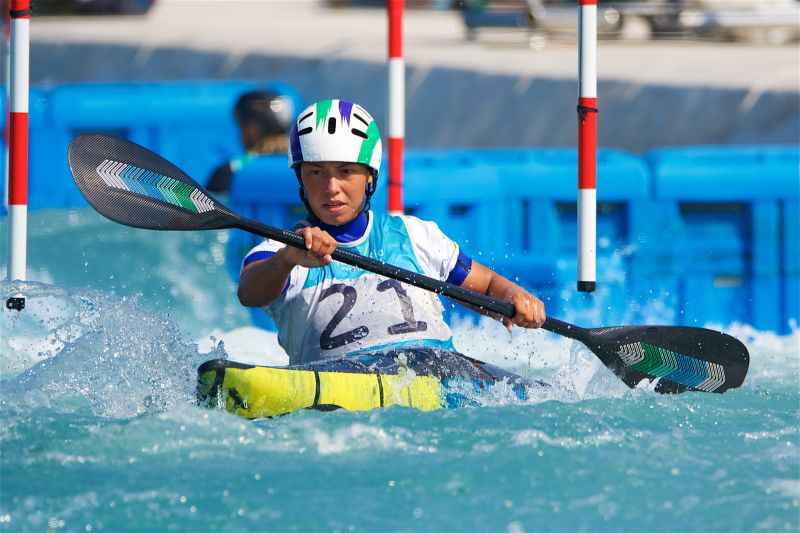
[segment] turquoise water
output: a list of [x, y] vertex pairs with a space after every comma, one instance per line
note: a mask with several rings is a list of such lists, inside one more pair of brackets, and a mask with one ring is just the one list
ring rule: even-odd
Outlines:
[[[2, 297], [22, 289], [29, 306], [23, 313], [2, 312], [0, 336], [0, 528], [11, 531], [188, 530], [267, 530], [714, 531], [794, 531], [800, 527], [800, 333], [781, 338], [740, 324], [724, 328], [748, 344], [753, 362], [744, 388], [724, 394], [655, 395], [648, 387], [630, 391], [578, 344], [538, 331], [507, 334], [494, 322], [456, 324], [456, 346], [472, 355], [555, 383], [554, 392], [526, 404], [498, 396], [483, 407], [424, 413], [399, 408], [365, 413], [303, 412], [276, 419], [251, 422], [193, 406], [195, 367], [206, 358], [220, 356], [279, 363], [285, 360], [276, 350], [275, 336], [247, 328], [247, 315], [238, 305], [223, 265], [225, 233], [157, 233], [122, 228], [86, 211], [36, 212], [31, 219], [30, 282], [23, 286], [0, 283]], [[0, 225], [0, 250], [7, 251], [5, 220]]]

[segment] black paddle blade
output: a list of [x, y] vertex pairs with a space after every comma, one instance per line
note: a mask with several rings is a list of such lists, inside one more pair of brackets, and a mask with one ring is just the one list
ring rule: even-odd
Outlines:
[[77, 136], [69, 145], [68, 158], [70, 169], [77, 185], [88, 202], [100, 213], [110, 219], [126, 225], [140, 228], [160, 230], [201, 230], [231, 227], [232, 217], [230, 211], [215, 200], [207, 192], [176, 166], [147, 149], [129, 141], [105, 135], [94, 134]]
[[643, 379], [660, 379], [655, 390], [662, 393], [679, 393], [688, 390], [721, 393], [731, 388], [739, 387], [743, 382], [749, 366], [749, 353], [743, 343], [731, 336], [720, 332], [702, 328], [663, 326], [627, 326], [584, 330], [582, 341], [619, 377], [630, 387], [634, 387]]

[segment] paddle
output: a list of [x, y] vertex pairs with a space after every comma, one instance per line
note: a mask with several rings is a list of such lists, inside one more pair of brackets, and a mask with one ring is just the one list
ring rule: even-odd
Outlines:
[[[100, 213], [114, 221], [133, 227], [160, 230], [204, 230], [237, 228], [305, 250], [304, 240], [297, 234], [268, 226], [233, 213], [177, 167], [151, 151], [125, 140], [104, 135], [81, 135], [70, 144], [68, 154], [70, 168], [77, 185], [89, 203]], [[726, 334], [702, 328], [662, 326], [628, 326], [608, 328], [586, 329], [549, 317], [543, 328], [583, 343], [628, 386], [634, 387], [643, 379], [659, 379], [656, 392], [677, 393], [687, 390], [721, 392], [742, 385], [749, 365], [748, 351], [740, 341]], [[371, 272], [404, 282], [507, 317], [516, 314], [512, 304], [339, 248], [332, 255], [333, 259]]]

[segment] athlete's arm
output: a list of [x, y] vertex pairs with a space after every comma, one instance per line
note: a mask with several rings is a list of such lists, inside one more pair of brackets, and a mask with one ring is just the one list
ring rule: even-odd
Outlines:
[[287, 283], [292, 270], [296, 266], [301, 266], [313, 268], [329, 264], [332, 260], [331, 255], [336, 247], [336, 240], [326, 232], [317, 227], [305, 227], [297, 231], [303, 236], [307, 250], [302, 250], [288, 246], [277, 251], [273, 256], [247, 264], [241, 272], [238, 293], [239, 300], [242, 305], [250, 307], [259, 307], [268, 305], [280, 296]]
[[[488, 268], [473, 260], [470, 271], [461, 286], [470, 290], [488, 295], [498, 299], [508, 301], [514, 304], [517, 314], [512, 318], [503, 317], [502, 321], [510, 331], [512, 324], [528, 328], [538, 328], [544, 323], [546, 316], [543, 302], [518, 285]], [[484, 314], [494, 316], [489, 312]]]

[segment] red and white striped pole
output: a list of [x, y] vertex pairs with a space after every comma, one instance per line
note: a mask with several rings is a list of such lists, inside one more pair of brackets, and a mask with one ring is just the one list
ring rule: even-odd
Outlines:
[[596, 285], [596, 198], [597, 104], [597, 0], [580, 0], [579, 13], [579, 86], [578, 119], [579, 137], [578, 144], [579, 160], [578, 179], [578, 276], [577, 287], [580, 292], [594, 292]]
[[8, 146], [9, 142], [10, 114], [10, 44], [10, 11], [8, 0], [3, 0], [2, 4], [3, 10], [3, 73], [5, 106], [4, 107], [5, 112], [3, 133], [4, 149], [4, 184], [4, 207], [8, 207], [9, 195], [9, 153]]
[[388, 210], [390, 214], [402, 214], [404, 209], [402, 181], [403, 181], [403, 162], [405, 127], [405, 69], [402, 51], [403, 20], [404, 0], [387, 0], [388, 12], [388, 27], [389, 115], [388, 161]]
[[[26, 280], [27, 230], [28, 172], [28, 112], [29, 90], [29, 56], [30, 0], [12, 0], [10, 9], [11, 29], [10, 155], [9, 202], [9, 251], [8, 276], [9, 280]], [[10, 299], [6, 307], [14, 307]]]

